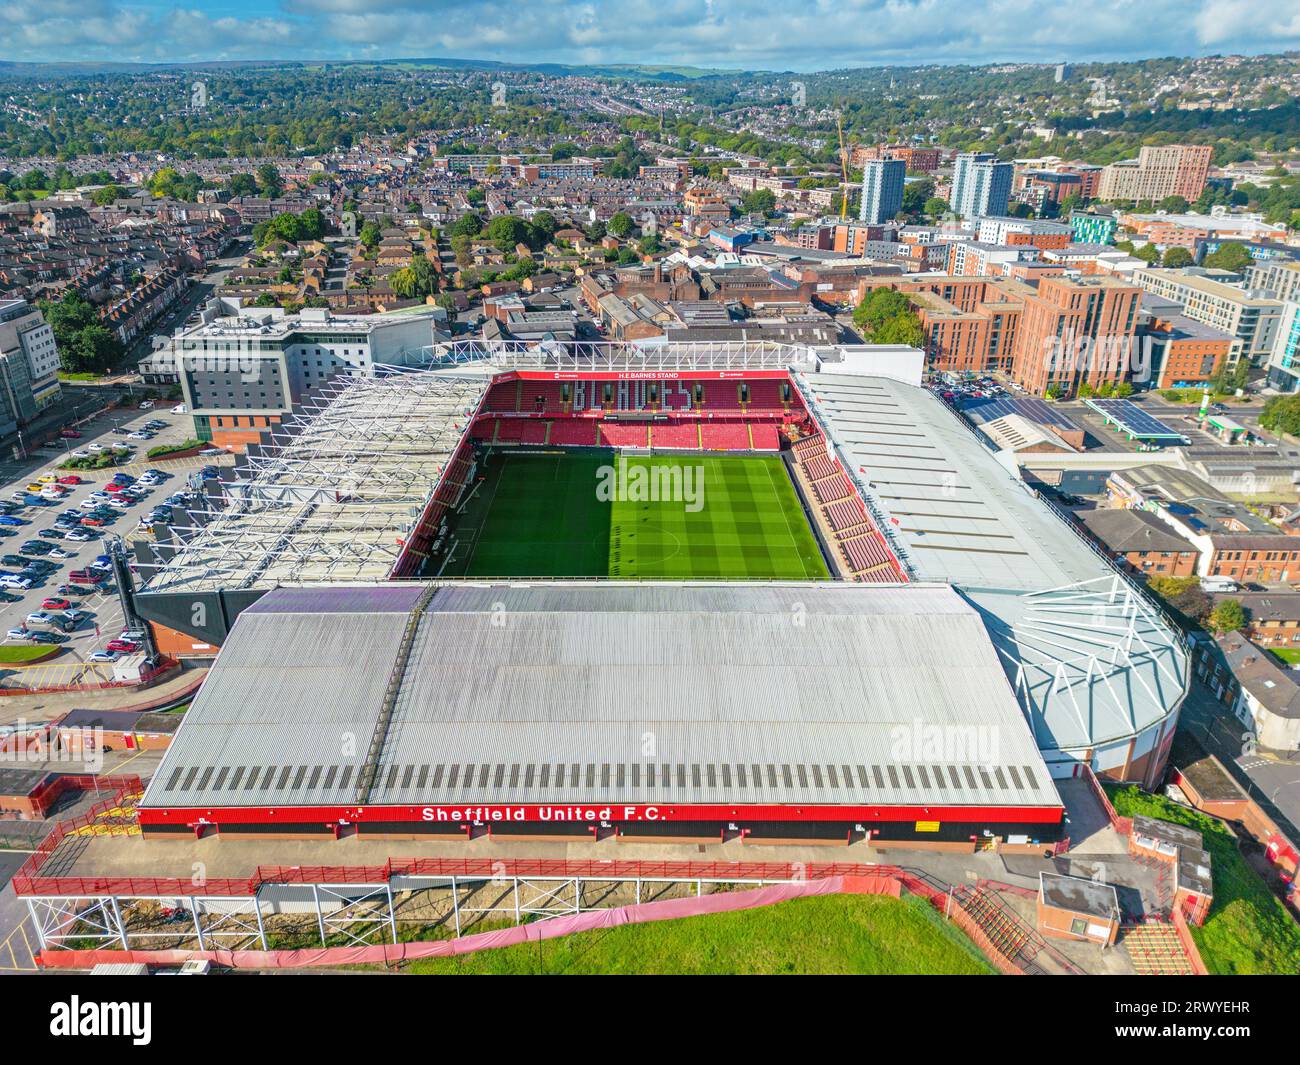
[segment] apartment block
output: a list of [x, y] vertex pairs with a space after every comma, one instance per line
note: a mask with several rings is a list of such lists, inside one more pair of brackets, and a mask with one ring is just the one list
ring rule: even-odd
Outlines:
[[975, 153], [967, 152], [956, 155], [949, 202], [952, 210], [964, 218], [969, 219], [991, 215], [1005, 216], [1011, 192], [1014, 167], [1011, 163], [998, 162], [993, 153]]
[[18, 424], [24, 424], [33, 415], [56, 400], [61, 393], [57, 374], [60, 364], [53, 332], [39, 308], [22, 299], [0, 300], [0, 359], [4, 359], [6, 383], [9, 391], [18, 390], [8, 401], [9, 410]]
[[1234, 336], [1239, 342], [1231, 357], [1233, 363], [1242, 358], [1247, 358], [1252, 366], [1261, 367], [1268, 363], [1272, 355], [1282, 317], [1282, 301], [1211, 278], [1195, 267], [1182, 270], [1147, 268], [1133, 271], [1132, 281], [1148, 292], [1181, 304], [1187, 317]]
[[867, 160], [863, 169], [863, 181], [859, 220], [868, 224], [879, 225], [891, 220], [901, 210], [906, 172], [906, 166], [901, 160], [891, 159]]
[[1065, 277], [1042, 278], [1026, 300], [1019, 324], [1012, 370], [1013, 378], [1034, 394], [1074, 395], [1083, 383], [1096, 387], [1128, 380], [1132, 348], [1142, 292], [1137, 286], [1112, 277], [1094, 276], [1073, 279]]
[[984, 216], [979, 219], [976, 232], [976, 240], [985, 243], [1020, 247], [1027, 246], [1042, 249], [1061, 249], [1073, 241], [1071, 226], [1062, 223], [1003, 216]]
[[1204, 190], [1213, 154], [1212, 145], [1168, 145], [1141, 147], [1137, 159], [1118, 162], [1104, 168], [1099, 182], [1098, 197], [1103, 200], [1158, 201], [1172, 195], [1181, 196], [1190, 201], [1197, 199]]

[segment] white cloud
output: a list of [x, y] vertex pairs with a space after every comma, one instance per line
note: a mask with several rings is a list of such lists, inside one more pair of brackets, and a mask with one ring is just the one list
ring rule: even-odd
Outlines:
[[277, 9], [261, 0], [187, 0], [186, 6], [168, 11], [134, 0], [45, 0], [34, 4], [0, 0], [7, 30], [5, 58], [33, 60], [100, 59], [311, 58], [454, 56], [524, 62], [688, 63], [703, 66], [804, 69], [887, 63], [1038, 61], [1133, 58], [1218, 51], [1274, 52], [1300, 46], [1300, 0], [1095, 0], [1085, 8], [1023, 0], [651, 0], [281, 0]]

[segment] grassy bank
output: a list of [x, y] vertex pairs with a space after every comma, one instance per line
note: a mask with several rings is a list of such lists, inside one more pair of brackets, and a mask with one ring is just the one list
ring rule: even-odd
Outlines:
[[947, 923], [920, 898], [836, 895], [799, 899], [756, 909], [586, 932], [541, 942], [483, 951], [453, 959], [429, 959], [412, 963], [411, 972], [436, 975], [585, 974], [986, 974], [994, 971], [982, 954], [959, 930]]

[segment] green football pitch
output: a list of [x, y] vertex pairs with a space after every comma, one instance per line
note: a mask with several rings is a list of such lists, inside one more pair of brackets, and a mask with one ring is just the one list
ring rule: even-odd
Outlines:
[[709, 455], [652, 456], [593, 449], [577, 451], [524, 452], [495, 450], [483, 452], [474, 488], [451, 525], [453, 552], [440, 575], [476, 577], [602, 577], [632, 579], [830, 579], [827, 566], [784, 466], [777, 456]]

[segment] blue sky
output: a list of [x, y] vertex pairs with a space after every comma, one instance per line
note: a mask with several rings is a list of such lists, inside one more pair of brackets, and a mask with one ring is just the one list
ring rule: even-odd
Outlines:
[[1037, 61], [1141, 58], [1154, 55], [1275, 52], [1300, 48], [1300, 0], [1103, 0], [1058, 5], [1036, 0], [483, 0], [194, 0], [181, 4], [128, 0], [0, 0], [6, 33], [0, 40], [0, 58], [19, 61], [102, 60], [173, 61], [177, 60], [450, 57], [532, 62], [603, 63], [624, 62], [805, 70], [893, 63]]

